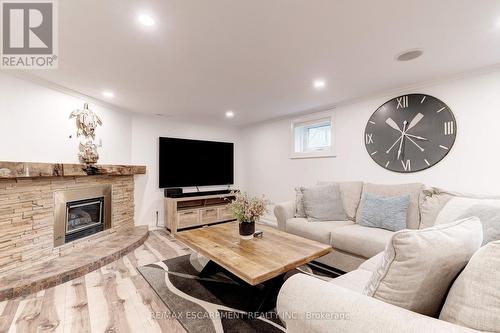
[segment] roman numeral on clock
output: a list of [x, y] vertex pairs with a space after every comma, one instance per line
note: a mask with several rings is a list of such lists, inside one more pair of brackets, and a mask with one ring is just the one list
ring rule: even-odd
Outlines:
[[374, 143], [373, 138], [373, 134], [366, 134], [365, 137], [365, 141], [367, 145], [370, 144]]
[[444, 135], [453, 135], [454, 133], [454, 123], [453, 121], [449, 121], [444, 123]]
[[407, 171], [411, 171], [411, 160], [408, 159], [405, 163], [403, 160], [401, 162], [404, 170]]
[[404, 96], [397, 98], [397, 109], [404, 108], [408, 107], [408, 96]]

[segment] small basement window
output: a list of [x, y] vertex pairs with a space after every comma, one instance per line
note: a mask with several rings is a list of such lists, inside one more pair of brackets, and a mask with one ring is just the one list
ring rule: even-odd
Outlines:
[[333, 149], [333, 123], [331, 114], [327, 116], [323, 114], [305, 118], [295, 119], [291, 121], [292, 151], [291, 158], [303, 158], [326, 157], [331, 157], [335, 156]]

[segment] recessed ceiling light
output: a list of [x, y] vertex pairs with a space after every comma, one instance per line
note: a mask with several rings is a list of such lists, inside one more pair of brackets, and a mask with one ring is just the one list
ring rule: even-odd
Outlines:
[[234, 118], [234, 114], [235, 115], [233, 111], [230, 110], [225, 112], [225, 117], [228, 118]]
[[423, 53], [424, 52], [418, 49], [414, 49], [412, 50], [408, 50], [401, 53], [396, 56], [396, 60], [401, 61], [408, 61], [413, 60], [421, 56], [422, 56]]
[[316, 79], [313, 83], [314, 88], [319, 89], [323, 89], [326, 85], [326, 84], [325, 80], [319, 79], [317, 81]]
[[138, 20], [142, 25], [147, 26], [151, 26], [155, 25], [155, 21], [152, 17], [148, 15], [143, 14], [138, 17]]
[[103, 96], [108, 98], [112, 98], [114, 97], [114, 93], [111, 91], [103, 91], [102, 94]]

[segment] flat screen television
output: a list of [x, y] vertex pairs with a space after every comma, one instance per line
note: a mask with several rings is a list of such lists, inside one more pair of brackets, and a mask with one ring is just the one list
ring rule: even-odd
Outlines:
[[234, 183], [234, 143], [194, 140], [160, 137], [159, 142], [159, 188], [165, 188], [219, 185], [230, 185]]

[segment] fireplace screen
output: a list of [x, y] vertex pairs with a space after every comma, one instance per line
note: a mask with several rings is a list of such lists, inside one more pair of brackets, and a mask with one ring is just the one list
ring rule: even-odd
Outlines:
[[99, 198], [70, 202], [66, 203], [67, 209], [66, 233], [67, 237], [71, 235], [84, 233], [85, 234], [94, 233], [97, 231], [101, 231], [103, 226], [103, 212], [104, 196]]
[[99, 233], [112, 227], [112, 185], [97, 185], [86, 188], [79, 188], [57, 191], [54, 194], [55, 209], [54, 216], [54, 247], [60, 246], [72, 241]]

